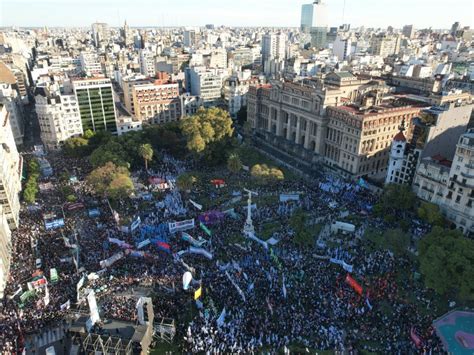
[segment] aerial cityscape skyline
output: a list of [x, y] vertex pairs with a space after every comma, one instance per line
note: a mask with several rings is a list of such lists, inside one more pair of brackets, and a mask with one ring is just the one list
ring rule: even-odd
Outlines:
[[445, 1], [435, 0], [221, 0], [0, 0], [0, 353], [33, 355], [100, 354], [140, 355], [249, 354], [282, 355], [375, 354], [474, 355], [474, 28], [472, 24], [472, 0]]
[[[198, 2], [184, 3], [177, 1], [161, 0], [157, 1], [147, 0], [130, 1], [124, 0], [80, 0], [41, 0], [37, 1], [21, 0], [3, 0], [0, 6], [0, 26], [53, 27], [84, 27], [93, 22], [105, 22], [115, 26], [121, 26], [126, 19], [131, 27], [144, 27], [203, 26], [209, 23], [228, 26], [275, 27], [295, 27], [299, 22], [300, 13], [299, 8], [305, 1], [294, 2], [286, 0], [264, 0], [260, 1], [240, 0], [237, 4], [233, 1], [203, 0]], [[354, 27], [363, 26], [377, 28], [389, 26], [400, 27], [407, 23], [412, 23], [418, 28], [448, 29], [454, 19], [468, 26], [473, 26], [474, 4], [469, 0], [457, 0], [455, 6], [451, 6], [449, 2], [438, 0], [431, 1], [427, 0], [416, 1], [404, 0], [384, 2], [382, 7], [379, 0], [327, 0], [330, 26], [338, 26], [347, 23]], [[467, 11], [457, 12], [457, 8], [465, 8]], [[29, 11], [22, 11], [27, 7]]]

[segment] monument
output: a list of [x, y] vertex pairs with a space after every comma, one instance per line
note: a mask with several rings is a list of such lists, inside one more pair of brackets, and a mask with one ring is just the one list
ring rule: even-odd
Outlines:
[[251, 191], [247, 189], [243, 189], [248, 193], [247, 208], [247, 218], [244, 226], [243, 233], [247, 236], [254, 236], [255, 232], [255, 231], [252, 220], [251, 215], [252, 195], [258, 196], [258, 193]]

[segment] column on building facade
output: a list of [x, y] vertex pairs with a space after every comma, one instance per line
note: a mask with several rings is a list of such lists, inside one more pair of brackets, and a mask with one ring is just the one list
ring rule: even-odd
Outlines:
[[315, 123], [307, 120], [306, 127], [303, 145], [305, 149], [309, 149], [310, 141], [311, 141], [310, 138], [312, 134], [313, 125], [315, 125]]
[[277, 120], [276, 135], [280, 137], [283, 135], [283, 123], [284, 111], [282, 110], [277, 110]]
[[298, 116], [295, 116], [297, 121], [296, 127], [295, 142], [296, 144], [300, 144], [301, 138], [301, 125], [302, 117]]
[[292, 123], [292, 118], [293, 114], [289, 114], [288, 117], [287, 130], [286, 134], [286, 138], [287, 140], [291, 140]]

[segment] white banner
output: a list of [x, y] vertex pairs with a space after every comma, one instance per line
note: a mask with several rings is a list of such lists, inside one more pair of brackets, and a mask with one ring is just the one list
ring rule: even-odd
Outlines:
[[144, 317], [144, 308], [143, 310], [144, 301], [143, 297], [140, 297], [137, 302], [136, 307], [137, 312], [138, 316], [138, 320], [141, 325], [145, 324]]
[[95, 292], [93, 290], [88, 294], [87, 298], [90, 311], [90, 318], [93, 326], [96, 322], [100, 321], [100, 317], [99, 314], [96, 300], [95, 296]]
[[193, 206], [199, 210], [202, 210], [203, 206], [190, 199], [189, 200], [189, 201]]
[[70, 309], [70, 300], [68, 300], [68, 301], [60, 306], [60, 310], [63, 311]]
[[124, 254], [123, 252], [120, 252], [113, 255], [107, 259], [100, 261], [100, 265], [102, 269], [109, 267], [114, 263], [122, 258], [123, 258]]
[[142, 248], [151, 243], [150, 239], [147, 239], [143, 241], [139, 243], [138, 243], [137, 247], [138, 249]]
[[137, 228], [140, 226], [141, 222], [141, 220], [139, 216], [134, 222], [133, 221], [130, 227], [130, 231], [132, 232]]
[[193, 229], [195, 226], [195, 220], [193, 219], [188, 219], [190, 220], [186, 220], [177, 222], [172, 222], [168, 223], [170, 232], [173, 233], [180, 231], [188, 230], [189, 229]]
[[189, 252], [196, 254], [199, 254], [211, 260], [213, 259], [213, 255], [209, 252], [202, 248], [198, 248], [194, 247], [190, 246], [192, 247], [189, 247]]
[[45, 289], [44, 304], [45, 306], [49, 305], [50, 301], [50, 296], [49, 291], [47, 285], [46, 285]]

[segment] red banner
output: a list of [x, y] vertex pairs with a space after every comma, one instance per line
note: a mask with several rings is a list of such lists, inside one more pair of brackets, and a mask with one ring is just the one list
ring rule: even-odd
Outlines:
[[360, 295], [362, 295], [362, 286], [348, 274], [347, 275], [345, 279], [345, 282], [349, 284], [354, 290], [354, 291]]

